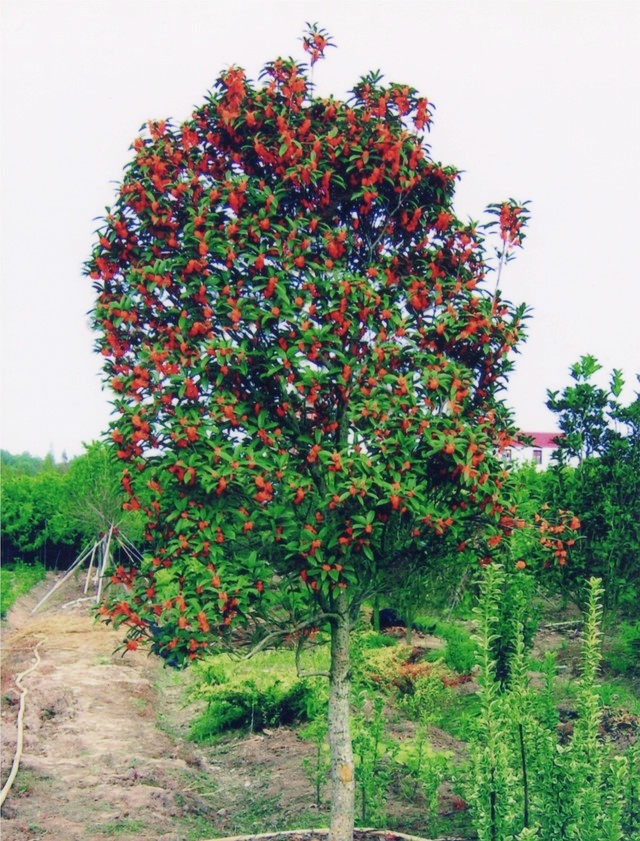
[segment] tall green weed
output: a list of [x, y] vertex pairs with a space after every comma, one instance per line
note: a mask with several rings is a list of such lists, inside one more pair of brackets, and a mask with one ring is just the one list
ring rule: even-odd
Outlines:
[[535, 689], [529, 679], [523, 616], [515, 616], [512, 628], [507, 682], [501, 680], [495, 655], [497, 630], [501, 622], [500, 602], [504, 588], [504, 570], [496, 564], [486, 569], [477, 615], [478, 627], [477, 637], [481, 710], [471, 745], [471, 757], [467, 783], [467, 798], [472, 805], [474, 825], [480, 841], [560, 841], [634, 841], [639, 838], [637, 793], [640, 776], [637, 745], [625, 754], [616, 755], [600, 736], [601, 708], [597, 679], [601, 656], [602, 589], [598, 579], [590, 578], [587, 588], [581, 671], [576, 700], [576, 719], [573, 731], [565, 743], [560, 742], [557, 729], [558, 715], [553, 700], [554, 662], [552, 657], [546, 659], [544, 687]]

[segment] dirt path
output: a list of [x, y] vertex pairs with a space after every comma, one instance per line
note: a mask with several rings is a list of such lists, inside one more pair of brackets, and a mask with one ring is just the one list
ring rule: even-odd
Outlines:
[[[34, 662], [34, 649], [40, 640], [38, 667], [23, 680], [27, 689], [23, 753], [18, 775], [2, 809], [2, 841], [84, 841], [200, 841], [243, 833], [280, 830], [285, 826], [327, 826], [327, 807], [315, 808], [315, 790], [304, 770], [305, 760], [312, 760], [314, 747], [287, 727], [202, 747], [187, 740], [187, 726], [196, 709], [183, 707], [188, 673], [166, 669], [161, 659], [143, 652], [113, 653], [122, 640], [118, 632], [93, 621], [90, 602], [77, 600], [83, 595], [80, 582], [69, 581], [32, 616], [32, 609], [56, 581], [52, 577], [14, 605], [2, 627], [2, 785], [8, 777], [15, 751], [20, 693], [14, 679]], [[419, 805], [405, 804], [401, 812], [408, 828], [419, 827], [423, 813]]]
[[[72, 841], [96, 838], [153, 839], [160, 841], [182, 841], [191, 834], [188, 824], [203, 818], [213, 822], [205, 803], [187, 793], [191, 764], [198, 761], [188, 745], [161, 732], [157, 725], [158, 682], [162, 677], [161, 663], [138, 653], [125, 659], [113, 653], [119, 641], [117, 632], [94, 624], [86, 602], [62, 608], [64, 603], [83, 594], [71, 584], [33, 616], [30, 611], [40, 595], [51, 587], [51, 579], [11, 610], [3, 632], [2, 683], [2, 747], [3, 783], [9, 773], [16, 745], [18, 698], [15, 676], [32, 664], [34, 647], [39, 642], [40, 665], [23, 681], [28, 690], [24, 721], [24, 748], [18, 776], [3, 807], [2, 834], [4, 841], [47, 838]], [[175, 822], [187, 819], [178, 832], [170, 829]]]

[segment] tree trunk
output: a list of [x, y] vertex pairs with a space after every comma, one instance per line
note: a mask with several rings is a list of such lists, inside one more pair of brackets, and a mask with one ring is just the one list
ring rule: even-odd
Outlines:
[[376, 633], [380, 633], [380, 596], [376, 593], [373, 599], [373, 606], [372, 625], [373, 629]]
[[350, 699], [349, 654], [350, 628], [347, 593], [343, 590], [339, 590], [334, 606], [336, 617], [332, 622], [331, 633], [331, 661], [328, 732], [331, 757], [331, 821], [328, 841], [353, 841], [355, 805], [355, 786], [353, 753], [350, 728]]

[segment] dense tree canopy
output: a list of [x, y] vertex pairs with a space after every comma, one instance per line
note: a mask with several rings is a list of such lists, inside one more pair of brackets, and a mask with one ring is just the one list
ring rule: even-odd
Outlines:
[[[158, 554], [146, 574], [164, 568], [204, 589], [200, 606], [214, 624], [241, 606], [233, 599], [218, 599], [219, 567], [236, 577], [239, 545], [251, 546], [250, 534], [269, 532], [279, 551], [279, 574], [294, 570], [326, 596], [334, 585], [370, 581], [371, 565], [393, 559], [386, 547], [415, 539], [426, 530], [444, 531], [469, 508], [466, 499], [491, 512], [501, 471], [490, 470], [492, 455], [513, 432], [506, 410], [495, 398], [511, 365], [509, 355], [522, 335], [524, 307], [515, 308], [485, 289], [485, 252], [477, 226], [457, 220], [450, 207], [457, 171], [431, 162], [420, 133], [430, 122], [430, 105], [407, 86], [383, 86], [375, 75], [357, 84], [350, 103], [314, 98], [302, 67], [281, 59], [265, 67], [263, 85], [254, 87], [237, 67], [224, 72], [206, 103], [182, 126], [157, 121], [134, 145], [135, 153], [88, 268], [98, 291], [95, 320], [118, 415], [111, 434], [128, 469], [125, 479], [133, 508], [144, 505]], [[510, 245], [519, 242], [518, 208], [505, 208], [502, 230]], [[254, 580], [240, 595], [243, 607], [260, 594]], [[177, 564], [186, 557], [201, 559], [201, 564]], [[225, 569], [232, 542], [232, 571]]]
[[[353, 783], [351, 754], [345, 749], [349, 622], [366, 596], [409, 572], [427, 537], [456, 534], [476, 559], [487, 561], [513, 523], [504, 496], [505, 475], [499, 453], [516, 431], [499, 396], [523, 333], [525, 307], [508, 304], [488, 275], [484, 238], [476, 223], [460, 221], [451, 209], [457, 170], [431, 161], [423, 136], [431, 121], [432, 107], [408, 85], [384, 84], [376, 73], [360, 79], [348, 101], [316, 97], [305, 67], [281, 58], [266, 66], [257, 85], [237, 66], [224, 71], [203, 104], [182, 124], [154, 121], [137, 140], [114, 204], [105, 219], [87, 268], [96, 289], [94, 324], [116, 408], [111, 434], [123, 466], [129, 508], [145, 514], [149, 550], [140, 568], [120, 570], [113, 580], [127, 585], [102, 612], [130, 626], [129, 647], [151, 638], [156, 649], [187, 660], [197, 658], [241, 625], [253, 643], [263, 643], [288, 626], [303, 636], [328, 621], [333, 639], [331, 727], [335, 805]], [[491, 207], [498, 224], [499, 265], [521, 241], [526, 208], [512, 201]], [[314, 64], [329, 43], [325, 34], [313, 26], [303, 42]], [[344, 813], [334, 821], [334, 838], [347, 837]]]

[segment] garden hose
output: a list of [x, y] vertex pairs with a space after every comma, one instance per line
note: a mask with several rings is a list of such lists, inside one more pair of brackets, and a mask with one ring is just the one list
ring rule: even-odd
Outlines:
[[34, 649], [35, 662], [27, 669], [16, 677], [15, 683], [21, 691], [17, 721], [17, 740], [15, 753], [10, 774], [0, 794], [0, 807], [2, 806], [16, 778], [22, 754], [23, 744], [25, 701], [28, 691], [24, 686], [23, 688], [21, 681], [38, 667], [41, 662], [38, 649], [45, 641], [47, 637], [43, 637], [36, 645]]

